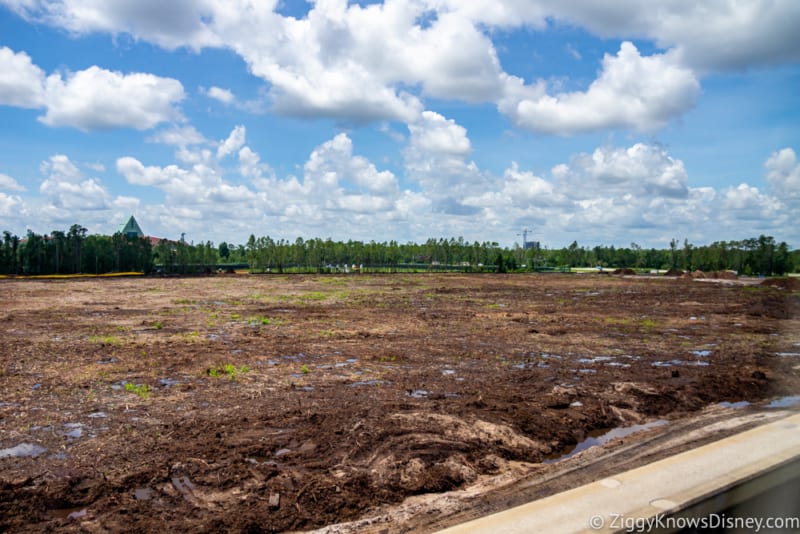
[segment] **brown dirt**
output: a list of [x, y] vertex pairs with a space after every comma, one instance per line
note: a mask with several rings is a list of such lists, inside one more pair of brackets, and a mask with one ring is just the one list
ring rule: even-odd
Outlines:
[[[680, 279], [548, 275], [218, 276], [211, 277], [52, 281], [0, 280], [0, 388], [0, 529], [12, 532], [211, 531], [254, 532], [316, 528], [384, 513], [379, 532], [434, 528], [477, 508], [475, 503], [428, 508], [424, 519], [400, 510], [464, 491], [493, 504], [489, 511], [602, 474], [597, 466], [571, 481], [551, 478], [570, 462], [547, 464], [598, 430], [667, 419], [667, 428], [680, 429], [720, 401], [758, 401], [800, 392], [798, 294], [771, 287], [698, 283]], [[47, 449], [37, 456], [11, 457], [10, 450], [24, 443]], [[528, 489], [508, 494], [498, 487], [524, 483]], [[632, 458], [618, 457], [617, 467], [631, 466]]]

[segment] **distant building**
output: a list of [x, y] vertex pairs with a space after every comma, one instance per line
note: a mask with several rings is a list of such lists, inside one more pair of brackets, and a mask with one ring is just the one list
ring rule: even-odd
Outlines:
[[127, 222], [121, 225], [120, 226], [116, 233], [124, 235], [131, 239], [145, 237], [144, 233], [133, 215], [131, 215]]

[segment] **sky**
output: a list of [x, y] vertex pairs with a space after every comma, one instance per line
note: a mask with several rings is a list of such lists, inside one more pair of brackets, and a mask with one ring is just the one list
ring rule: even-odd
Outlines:
[[0, 0], [0, 230], [46, 234], [80, 223], [91, 233], [111, 234], [133, 214], [148, 235], [199, 242], [244, 244], [250, 234], [294, 241], [297, 237], [409, 242], [452, 236], [513, 246], [526, 238], [551, 248], [604, 245], [667, 248], [671, 239], [700, 245], [767, 234], [800, 249], [800, 5], [796, 0], [394, 0], [359, 2], [341, 0]]

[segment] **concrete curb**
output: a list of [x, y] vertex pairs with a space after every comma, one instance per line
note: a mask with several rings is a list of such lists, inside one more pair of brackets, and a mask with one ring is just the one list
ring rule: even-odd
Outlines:
[[[786, 476], [797, 477], [800, 468], [800, 413], [671, 457], [586, 485], [514, 508], [446, 529], [440, 532], [449, 534], [557, 532], [615, 532], [628, 530], [636, 520], [642, 526], [649, 519], [693, 508], [692, 515], [718, 512], [771, 485], [785, 482]], [[727, 492], [722, 500], [716, 498], [715, 511], [703, 502]], [[770, 476], [782, 470], [783, 476]]]

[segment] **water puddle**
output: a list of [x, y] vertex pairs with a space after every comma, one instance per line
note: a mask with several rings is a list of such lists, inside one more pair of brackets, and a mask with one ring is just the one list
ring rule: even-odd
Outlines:
[[677, 359], [673, 360], [667, 361], [657, 361], [652, 363], [651, 366], [658, 367], [687, 366], [709, 366], [709, 362], [703, 361], [688, 361]]
[[750, 406], [750, 403], [747, 401], [741, 401], [735, 402], [723, 401], [717, 404], [725, 408], [738, 409]]
[[376, 379], [371, 380], [359, 381], [348, 384], [351, 387], [377, 386], [388, 385], [392, 383], [386, 380]]
[[779, 352], [775, 354], [780, 357], [800, 357], [800, 352]]
[[442, 371], [442, 375], [445, 376], [450, 376], [455, 374], [456, 372], [455, 370], [449, 369], [445, 369]]
[[698, 357], [707, 357], [711, 355], [713, 351], [709, 350], [694, 350], [689, 352], [692, 352], [690, 353]]
[[26, 443], [22, 443], [14, 447], [4, 449], [0, 449], [0, 458], [15, 457], [36, 457], [44, 453], [47, 449], [37, 444]]
[[573, 446], [568, 447], [554, 454], [548, 455], [543, 463], [556, 463], [567, 459], [579, 453], [592, 447], [605, 444], [613, 440], [624, 438], [638, 432], [666, 425], [669, 424], [667, 420], [660, 419], [649, 423], [635, 425], [627, 427], [619, 427], [611, 429], [599, 429], [589, 432], [589, 436], [583, 441]]
[[159, 383], [163, 386], [166, 387], [170, 387], [175, 386], [180, 384], [180, 382], [176, 380], [169, 378], [161, 378], [163, 379], [159, 379]]
[[795, 406], [800, 404], [800, 395], [795, 395], [793, 396], [788, 396], [773, 400], [765, 407], [770, 408], [786, 408]]
[[57, 519], [67, 520], [71, 520], [80, 519], [87, 515], [88, 509], [84, 507], [72, 507], [74, 508], [54, 509], [49, 512], [51, 516]]
[[409, 392], [407, 394], [413, 398], [427, 398], [430, 394], [430, 392], [426, 390], [419, 389], [417, 390], [413, 390]]
[[134, 491], [134, 498], [137, 500], [146, 501], [152, 499], [154, 495], [154, 489], [147, 487], [137, 488]]
[[607, 362], [615, 359], [614, 357], [608, 356], [597, 356], [590, 358], [579, 358], [577, 361], [580, 363], [589, 364], [593, 364], [599, 362]]
[[83, 434], [84, 425], [81, 423], [65, 423], [64, 426], [64, 436], [70, 439], [76, 439], [80, 438]]

